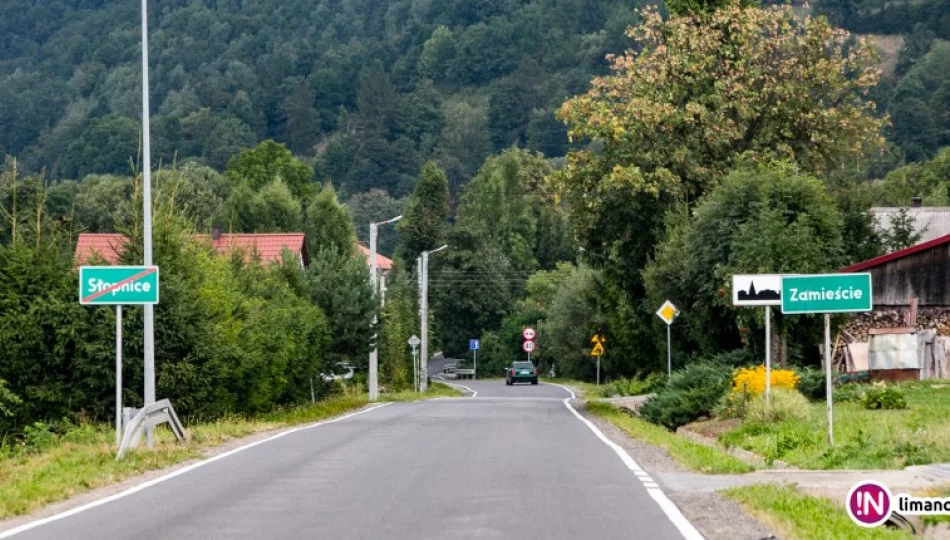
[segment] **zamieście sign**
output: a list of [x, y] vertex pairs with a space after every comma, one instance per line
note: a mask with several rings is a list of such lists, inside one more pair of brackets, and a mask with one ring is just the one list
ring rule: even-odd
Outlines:
[[86, 305], [130, 305], [157, 304], [159, 300], [159, 268], [155, 266], [82, 266], [80, 270], [79, 297], [80, 303]]
[[834, 313], [851, 312], [864, 312], [872, 310], [872, 282], [870, 273], [850, 273], [846, 274], [829, 274], [782, 276], [782, 314]]

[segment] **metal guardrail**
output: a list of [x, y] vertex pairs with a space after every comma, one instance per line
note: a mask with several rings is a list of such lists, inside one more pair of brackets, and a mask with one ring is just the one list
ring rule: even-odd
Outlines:
[[128, 451], [138, 446], [146, 429], [157, 426], [163, 423], [168, 423], [177, 440], [181, 442], [186, 440], [187, 435], [169, 400], [163, 399], [140, 409], [132, 410], [132, 418], [126, 423], [124, 435], [117, 454], [116, 459], [121, 460]]

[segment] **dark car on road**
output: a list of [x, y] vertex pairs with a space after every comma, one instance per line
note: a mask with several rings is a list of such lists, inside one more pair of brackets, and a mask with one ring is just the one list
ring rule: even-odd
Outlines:
[[506, 368], [506, 385], [512, 385], [518, 382], [529, 382], [534, 385], [538, 384], [538, 371], [532, 362], [524, 361], [519, 362], [514, 362], [511, 366]]

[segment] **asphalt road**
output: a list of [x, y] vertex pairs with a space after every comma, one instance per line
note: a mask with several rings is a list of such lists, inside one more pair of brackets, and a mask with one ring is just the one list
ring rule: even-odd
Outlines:
[[19, 539], [399, 539], [507, 538], [516, 539], [656, 539], [698, 537], [688, 522], [629, 457], [622, 458], [564, 403], [569, 391], [548, 384], [507, 387], [500, 381], [465, 381], [478, 397], [389, 404], [333, 422], [302, 429], [221, 457], [130, 493], [120, 494], [93, 507], [42, 523], [13, 537]]

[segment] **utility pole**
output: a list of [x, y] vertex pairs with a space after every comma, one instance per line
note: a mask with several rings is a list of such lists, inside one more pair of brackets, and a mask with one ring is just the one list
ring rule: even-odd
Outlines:
[[[370, 281], [374, 295], [379, 295], [378, 278], [377, 243], [378, 229], [380, 225], [390, 224], [400, 220], [403, 216], [401, 215], [386, 221], [378, 223], [370, 223]], [[378, 359], [377, 334], [374, 333], [372, 337], [371, 350], [369, 357], [368, 392], [370, 401], [375, 401], [379, 398], [378, 383]], [[374, 332], [378, 322], [377, 309], [374, 312], [373, 324]]]
[[[141, 0], [142, 28], [142, 88], [143, 106], [142, 110], [143, 142], [143, 238], [144, 266], [152, 266], [152, 220], [151, 187], [149, 86], [148, 71], [149, 73], [148, 48], [147, 0]], [[147, 303], [144, 307], [144, 405], [148, 406], [155, 402], [154, 327], [154, 306]], [[146, 431], [146, 447], [152, 449], [153, 443], [154, 427], [149, 427]]]
[[430, 251], [423, 251], [421, 255], [421, 272], [420, 305], [421, 348], [420, 357], [420, 392], [426, 392], [428, 384], [427, 375], [428, 353], [428, 262], [430, 254], [438, 252], [448, 248], [447, 244]]

